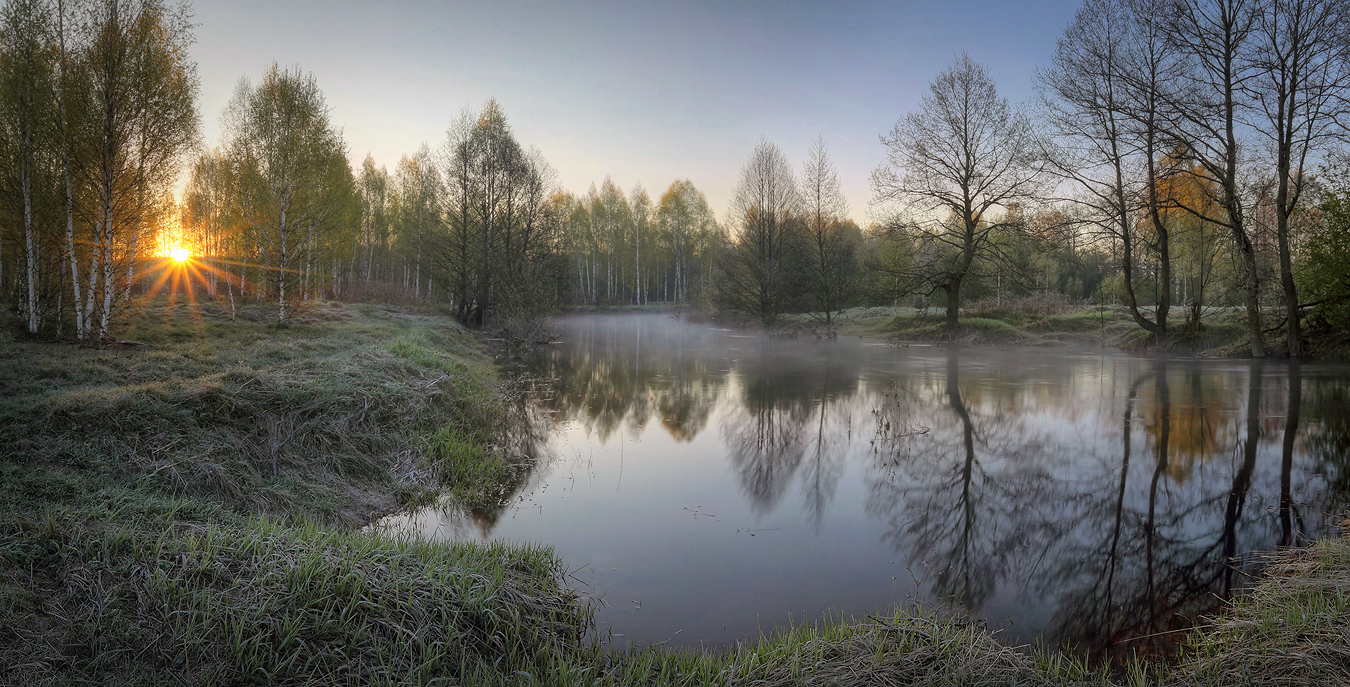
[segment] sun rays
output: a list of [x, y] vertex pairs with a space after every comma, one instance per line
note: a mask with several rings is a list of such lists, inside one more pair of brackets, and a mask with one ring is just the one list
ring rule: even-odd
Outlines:
[[164, 311], [166, 321], [173, 319], [177, 312], [176, 305], [181, 295], [189, 306], [188, 312], [194, 327], [200, 332], [203, 326], [197, 298], [198, 290], [202, 290], [211, 301], [216, 299], [221, 286], [239, 288], [240, 278], [228, 270], [219, 268], [210, 263], [216, 260], [195, 256], [190, 248], [182, 244], [175, 244], [163, 251], [161, 257], [148, 270], [154, 281], [144, 293], [143, 305], [161, 296], [167, 296], [167, 306]]

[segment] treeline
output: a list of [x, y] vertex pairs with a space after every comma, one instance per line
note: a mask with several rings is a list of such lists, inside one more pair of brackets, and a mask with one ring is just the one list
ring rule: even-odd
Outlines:
[[183, 162], [196, 144], [199, 126], [197, 70], [186, 54], [192, 39], [190, 13], [184, 6], [172, 8], [157, 0], [78, 1], [12, 0], [0, 8], [0, 216], [4, 217], [0, 256], [0, 285], [13, 300], [23, 328], [34, 335], [45, 328], [85, 340], [107, 338], [111, 315], [128, 298], [139, 276], [140, 258], [159, 250], [159, 239], [176, 214], [171, 190]]
[[[1350, 121], [1350, 4], [1339, 0], [1088, 0], [1076, 15], [1045, 68], [1036, 73], [1037, 99], [1019, 108], [1000, 96], [986, 68], [963, 54], [933, 81], [922, 105], [882, 136], [888, 159], [872, 174], [874, 222], [864, 232], [851, 223], [823, 142], [818, 139], [798, 172], [772, 142], [760, 141], [743, 168], [733, 203], [696, 267], [705, 304], [770, 323], [785, 312], [810, 312], [829, 331], [841, 310], [865, 303], [945, 308], [948, 327], [957, 328], [963, 303], [971, 300], [1010, 301], [1032, 295], [1120, 305], [1155, 344], [1197, 334], [1216, 309], [1239, 309], [1253, 356], [1265, 356], [1272, 332], [1282, 338], [1288, 355], [1302, 356], [1307, 325], [1328, 335], [1350, 327], [1350, 313], [1343, 305], [1349, 296], [1350, 182], [1345, 173], [1345, 122]], [[598, 303], [611, 291], [586, 290]]]
[[[1326, 171], [1342, 166], [1350, 71], [1350, 5], [1340, 0], [1087, 0], [1058, 43], [1049, 65], [1036, 74], [1039, 98], [1026, 112], [1001, 99], [985, 68], [962, 56], [936, 78], [920, 109], [904, 117], [884, 139], [889, 159], [871, 178], [877, 199], [897, 209], [887, 231], [910, 246], [901, 272], [910, 291], [942, 294], [951, 326], [956, 326], [967, 279], [997, 273], [1027, 286], [1037, 270], [1026, 243], [1039, 238], [1047, 253], [1079, 261], [1077, 246], [1094, 263], [1109, 255], [1112, 271], [1094, 293], [1123, 302], [1135, 322], [1161, 344], [1175, 335], [1170, 308], [1186, 307], [1185, 329], [1198, 329], [1202, 312], [1211, 305], [1242, 307], [1252, 354], [1264, 357], [1268, 332], [1282, 329], [1289, 355], [1302, 355], [1304, 323], [1313, 305], [1300, 295], [1332, 288], [1318, 252], [1348, 230], [1327, 209], [1349, 190]], [[1279, 312], [1271, 324], [1267, 310]]]
[[448, 305], [458, 320], [472, 326], [492, 326], [518, 336], [531, 337], [545, 315], [566, 304], [708, 303], [712, 255], [720, 241], [717, 221], [703, 194], [688, 181], [675, 181], [656, 201], [639, 185], [626, 193], [609, 179], [580, 197], [560, 189], [556, 173], [538, 150], [521, 145], [497, 101], [458, 113], [437, 148], [426, 145], [400, 161], [392, 174], [368, 156], [358, 172], [349, 169], [340, 134], [332, 128], [313, 76], [272, 66], [256, 87], [242, 80], [225, 115], [226, 135], [221, 147], [201, 154], [192, 166], [184, 198], [184, 224], [199, 243], [212, 291], [233, 302], [236, 297], [273, 298], [280, 322], [286, 321], [287, 303], [312, 298], [430, 300]]
[[[940, 307], [953, 329], [970, 300], [1003, 302], [1032, 295], [1119, 305], [1158, 344], [1198, 332], [1215, 308], [1240, 308], [1254, 355], [1262, 356], [1274, 332], [1292, 355], [1302, 355], [1306, 326], [1332, 331], [1349, 326], [1350, 181], [1343, 172], [1345, 122], [1350, 121], [1348, 0], [1086, 0], [1036, 79], [1037, 99], [1021, 108], [1001, 97], [987, 70], [963, 54], [933, 81], [922, 104], [881, 137], [887, 160], [872, 173], [868, 227], [852, 222], [823, 138], [796, 167], [765, 139], [751, 151], [726, 214], [719, 218], [693, 183], [677, 180], [658, 195], [637, 184], [626, 191], [608, 178], [581, 196], [564, 191], [542, 153], [519, 142], [496, 101], [454, 117], [443, 140], [404, 157], [391, 172], [368, 157], [357, 170], [314, 78], [297, 67], [269, 66], [257, 82], [241, 79], [223, 116], [223, 138], [210, 150], [200, 147], [190, 9], [153, 0], [8, 0], [0, 11], [0, 213], [0, 288], [28, 332], [104, 340], [117, 308], [183, 274], [208, 298], [272, 300], [280, 325], [308, 298], [422, 300], [446, 304], [464, 324], [503, 328], [524, 337], [560, 305], [676, 304], [741, 314], [769, 324], [785, 313], [808, 312], [831, 332], [846, 308], [868, 304]], [[194, 260], [178, 266], [163, 257], [177, 243], [189, 247]], [[170, 191], [186, 164], [189, 178], [178, 206]]]

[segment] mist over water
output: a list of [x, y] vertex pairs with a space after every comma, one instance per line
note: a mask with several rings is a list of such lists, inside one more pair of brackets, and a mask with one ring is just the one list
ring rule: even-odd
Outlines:
[[1005, 643], [1042, 642], [1110, 657], [1136, 652], [1165, 656], [1185, 637], [1181, 630], [1253, 581], [1261, 566], [1259, 553], [1333, 533], [1350, 491], [1350, 366], [1152, 358], [1093, 349], [899, 347], [863, 340], [778, 339], [655, 315], [572, 316], [561, 321], [561, 342], [542, 351], [534, 373], [551, 381], [534, 400], [551, 425], [546, 457], [501, 510], [468, 514], [434, 507], [393, 521], [446, 539], [502, 539], [550, 544], [569, 563], [584, 594], [603, 601], [596, 618], [616, 647], [660, 642], [683, 646], [720, 646], [829, 614], [857, 617], [916, 604], [969, 614], [986, 622]]

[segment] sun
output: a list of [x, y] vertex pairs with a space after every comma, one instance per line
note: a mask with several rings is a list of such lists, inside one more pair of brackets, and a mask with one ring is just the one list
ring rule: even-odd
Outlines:
[[180, 246], [176, 246], [167, 251], [170, 258], [177, 262], [183, 262], [187, 260], [191, 257], [191, 253], [187, 248]]

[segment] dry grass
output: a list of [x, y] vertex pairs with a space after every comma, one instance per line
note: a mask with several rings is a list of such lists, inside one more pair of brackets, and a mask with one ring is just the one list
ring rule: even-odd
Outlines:
[[212, 303], [192, 309], [160, 302], [138, 314], [122, 334], [139, 345], [91, 348], [10, 338], [0, 342], [0, 612], [0, 684], [430, 684], [438, 681], [508, 683], [510, 674], [556, 654], [576, 654], [590, 619], [566, 585], [552, 551], [528, 546], [442, 546], [361, 533], [352, 527], [447, 487], [464, 504], [488, 502], [507, 489], [493, 480], [516, 479], [532, 438], [507, 431], [517, 408], [476, 339], [433, 310], [379, 305], [309, 304], [285, 330], [270, 326], [265, 306], [244, 308], [237, 326]]
[[285, 515], [303, 507], [308, 515], [340, 524], [363, 524], [374, 513], [389, 512], [435, 486], [439, 464], [433, 434], [451, 432], [476, 447], [485, 458], [500, 458], [491, 450], [509, 418], [492, 364], [469, 335], [434, 312], [369, 305], [320, 304], [301, 312], [294, 326], [281, 330], [251, 321], [254, 308], [244, 309], [239, 326], [231, 326], [223, 312], [166, 309], [144, 313], [125, 335], [149, 346], [91, 349], [64, 344], [0, 343], [0, 444], [12, 446], [0, 466], [29, 480], [97, 474], [122, 484], [139, 483], [177, 495], [220, 498], [246, 512]]
[[444, 681], [501, 683], [503, 665], [521, 669], [578, 652], [590, 618], [563, 584], [561, 566], [548, 550], [517, 546], [436, 545], [375, 535], [257, 522], [245, 527], [195, 527], [157, 532], [148, 522], [92, 532], [83, 523], [54, 518], [1, 532], [10, 601], [0, 611], [0, 685], [119, 684], [321, 684], [414, 685]]
[[1326, 686], [1350, 684], [1350, 540], [1324, 541], [1311, 547], [1281, 554], [1267, 570], [1265, 580], [1251, 593], [1235, 602], [1229, 611], [1210, 628], [1195, 636], [1192, 658], [1180, 668], [1181, 684], [1218, 685]]

